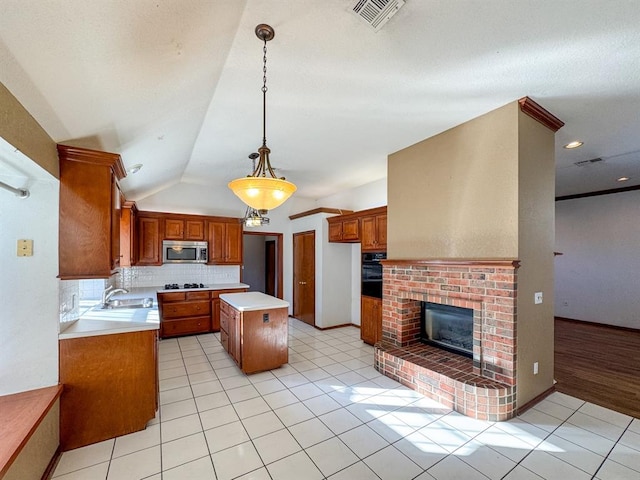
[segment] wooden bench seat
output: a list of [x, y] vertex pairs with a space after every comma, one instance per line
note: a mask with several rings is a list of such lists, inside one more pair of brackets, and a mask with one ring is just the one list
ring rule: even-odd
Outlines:
[[[40, 425], [55, 404], [62, 392], [62, 385], [58, 385], [4, 396], [0, 396], [0, 479], [3, 479]], [[45, 469], [53, 456], [49, 457], [44, 465]]]

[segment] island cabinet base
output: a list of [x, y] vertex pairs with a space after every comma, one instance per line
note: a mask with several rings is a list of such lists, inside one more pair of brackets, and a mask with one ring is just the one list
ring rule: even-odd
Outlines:
[[62, 452], [144, 429], [149, 421], [155, 417], [158, 401], [157, 347], [157, 330], [84, 337], [60, 340], [60, 383], [64, 385], [60, 403], [60, 443]]
[[288, 363], [288, 308], [277, 308], [246, 311], [238, 311], [222, 299], [220, 306], [220, 319], [221, 341], [225, 349], [235, 361], [244, 373], [249, 374], [277, 368], [284, 364]]

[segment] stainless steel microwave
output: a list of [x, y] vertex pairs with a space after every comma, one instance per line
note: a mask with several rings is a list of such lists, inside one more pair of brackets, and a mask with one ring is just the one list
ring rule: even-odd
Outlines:
[[162, 244], [163, 248], [163, 263], [206, 263], [208, 259], [208, 243], [200, 241], [176, 241], [164, 240]]

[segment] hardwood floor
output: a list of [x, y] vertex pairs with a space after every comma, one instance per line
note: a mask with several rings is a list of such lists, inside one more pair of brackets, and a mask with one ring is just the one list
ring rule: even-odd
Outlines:
[[556, 318], [555, 323], [555, 368], [556, 390], [567, 394], [635, 417], [640, 419], [640, 331], [621, 329], [608, 326]]

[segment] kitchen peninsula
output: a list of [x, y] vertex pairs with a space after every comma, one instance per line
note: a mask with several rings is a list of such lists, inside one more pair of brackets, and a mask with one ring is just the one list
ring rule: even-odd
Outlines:
[[277, 368], [288, 362], [288, 302], [259, 292], [220, 294], [220, 338], [224, 348], [245, 373], [253, 373]]

